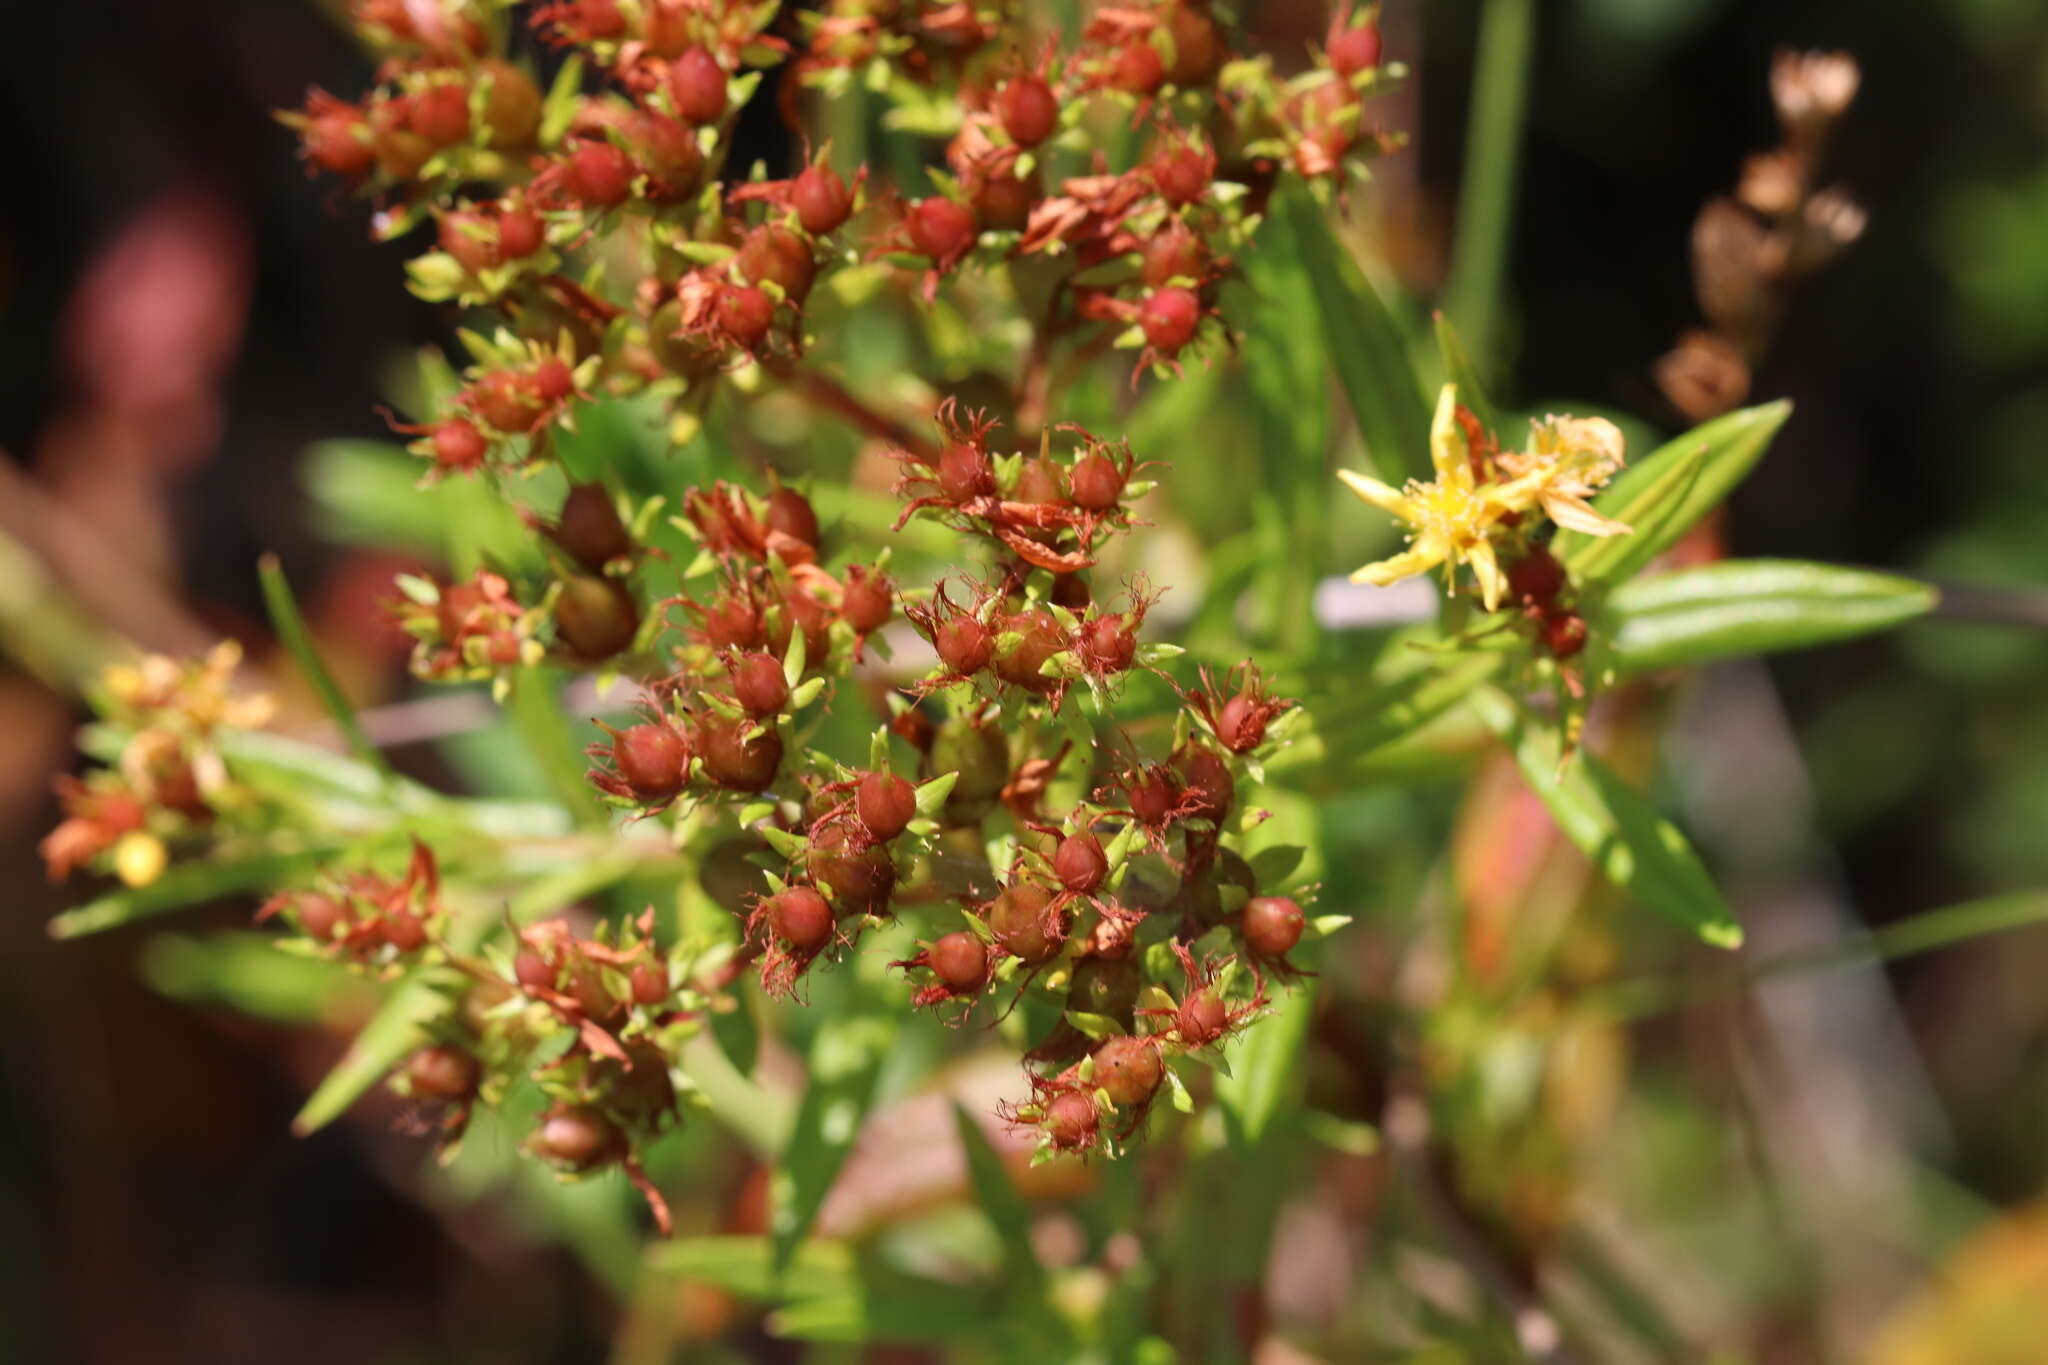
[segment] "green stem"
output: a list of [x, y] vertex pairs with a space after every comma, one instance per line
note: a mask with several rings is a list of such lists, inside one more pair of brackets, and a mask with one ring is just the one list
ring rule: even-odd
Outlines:
[[259, 562], [259, 574], [264, 599], [278, 636], [313, 687], [356, 758], [375, 770], [388, 784], [397, 776], [383, 753], [369, 739], [358, 722], [353, 707], [321, 659], [276, 555], [266, 553]]
[[1625, 1023], [1701, 1003], [1777, 978], [1896, 960], [1994, 934], [2048, 922], [2048, 892], [2034, 891], [2008, 894], [1927, 911], [1842, 942], [1792, 950], [1758, 959], [1740, 971], [1699, 979], [1660, 979], [1623, 982], [1588, 993], [1579, 1003], [1579, 1014]]
[[1533, 0], [1487, 0], [1480, 29], [1454, 261], [1446, 297], [1448, 311], [1485, 374], [1498, 366], [1498, 327], [1505, 282], [1507, 249], [1525, 117], [1534, 21]]

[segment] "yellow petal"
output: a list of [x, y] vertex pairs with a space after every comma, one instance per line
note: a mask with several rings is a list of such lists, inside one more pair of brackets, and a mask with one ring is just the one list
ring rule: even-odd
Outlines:
[[1506, 591], [1506, 578], [1500, 568], [1493, 546], [1489, 541], [1481, 540], [1468, 548], [1464, 556], [1472, 568], [1481, 588], [1483, 602], [1488, 611], [1495, 610]]
[[1374, 478], [1341, 468], [1336, 475], [1353, 493], [1366, 502], [1404, 520], [1414, 520], [1416, 510], [1413, 503], [1401, 493]]
[[1430, 450], [1432, 462], [1440, 481], [1456, 477], [1460, 471], [1469, 472], [1462, 432], [1456, 421], [1457, 400], [1454, 384], [1446, 383], [1441, 390], [1433, 418], [1430, 435]]
[[1557, 525], [1597, 537], [1632, 533], [1628, 525], [1599, 514], [1580, 498], [1553, 491], [1543, 495], [1541, 499], [1544, 510]]
[[163, 843], [155, 836], [142, 831], [130, 831], [118, 840], [112, 852], [113, 867], [118, 877], [129, 888], [139, 888], [154, 883], [164, 870], [167, 862], [167, 852]]
[[1361, 567], [1350, 575], [1351, 582], [1384, 586], [1427, 571], [1445, 558], [1440, 550], [1431, 545], [1418, 543], [1402, 553]]

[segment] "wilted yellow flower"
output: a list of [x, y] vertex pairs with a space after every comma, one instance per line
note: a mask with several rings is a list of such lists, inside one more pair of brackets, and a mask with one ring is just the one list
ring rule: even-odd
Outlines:
[[1624, 440], [1619, 428], [1606, 419], [1551, 415], [1532, 423], [1532, 449], [1527, 452], [1501, 452], [1497, 465], [1513, 479], [1503, 492], [1519, 506], [1533, 500], [1558, 526], [1597, 536], [1624, 534], [1631, 528], [1594, 511], [1587, 502], [1624, 464]]
[[[1455, 386], [1446, 384], [1440, 394], [1429, 438], [1435, 478], [1427, 482], [1411, 480], [1399, 491], [1369, 476], [1341, 469], [1338, 477], [1360, 498], [1410, 524], [1408, 549], [1354, 571], [1351, 580], [1383, 586], [1444, 564], [1452, 572], [1460, 563], [1471, 566], [1487, 610], [1496, 609], [1507, 588], [1495, 539], [1514, 531], [1521, 515], [1540, 510], [1560, 526], [1594, 535], [1624, 534], [1629, 528], [1594, 511], [1587, 501], [1623, 464], [1623, 439], [1619, 429], [1606, 419], [1551, 416], [1532, 424], [1531, 451], [1494, 456], [1491, 469], [1477, 467], [1458, 417]], [[1496, 470], [1505, 478], [1487, 477]]]
[[240, 644], [226, 639], [210, 650], [203, 660], [186, 661], [159, 654], [146, 655], [137, 663], [111, 665], [102, 676], [102, 686], [114, 700], [135, 711], [174, 714], [150, 719], [174, 719], [190, 732], [205, 735], [217, 728], [256, 729], [268, 724], [275, 714], [275, 699], [266, 693], [236, 694], [233, 677], [243, 658]]

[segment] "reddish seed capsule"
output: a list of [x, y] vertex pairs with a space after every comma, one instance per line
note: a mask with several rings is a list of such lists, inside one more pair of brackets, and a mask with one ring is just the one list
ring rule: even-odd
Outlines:
[[1585, 620], [1574, 612], [1545, 617], [1542, 626], [1545, 645], [1553, 655], [1561, 659], [1574, 656], [1582, 651], [1587, 643], [1588, 629]]
[[776, 637], [771, 642], [776, 654], [787, 654], [792, 632], [800, 630], [804, 638], [807, 660], [818, 661], [824, 659], [830, 648], [829, 630], [836, 613], [823, 599], [798, 585], [793, 585], [783, 599], [784, 609]]
[[659, 964], [644, 962], [635, 965], [629, 974], [630, 989], [635, 1003], [644, 1006], [658, 1005], [669, 998], [670, 989], [667, 973]]
[[1541, 606], [1552, 602], [1565, 585], [1566, 577], [1564, 568], [1547, 547], [1535, 546], [1524, 557], [1508, 566], [1507, 577], [1510, 594], [1517, 599]]
[[1177, 279], [1200, 280], [1210, 267], [1210, 253], [1202, 239], [1178, 219], [1174, 219], [1146, 242], [1141, 254], [1141, 277], [1146, 284], [1155, 288], [1164, 286]]
[[823, 947], [830, 939], [834, 930], [834, 916], [831, 908], [823, 896], [810, 887], [795, 885], [770, 898], [768, 920], [770, 929], [780, 941], [801, 952], [813, 951]]
[[1149, 767], [1125, 779], [1124, 785], [1133, 813], [1142, 824], [1157, 826], [1164, 822], [1178, 801], [1180, 793], [1172, 772], [1156, 767]]
[[794, 489], [781, 486], [768, 496], [765, 520], [769, 530], [784, 535], [797, 542], [815, 549], [821, 542], [820, 526], [816, 512], [808, 500]]
[[385, 916], [381, 923], [382, 936], [389, 945], [401, 952], [412, 952], [425, 944], [427, 935], [424, 924], [419, 917], [408, 911], [399, 910]]
[[1055, 618], [1045, 609], [1032, 609], [1012, 614], [1003, 621], [1002, 633], [1016, 632], [1022, 637], [1012, 648], [995, 659], [995, 673], [1004, 681], [1031, 691], [1050, 692], [1059, 681], [1042, 673], [1043, 665], [1064, 647], [1066, 640]]
[[500, 255], [507, 260], [523, 259], [536, 253], [545, 243], [545, 223], [538, 213], [525, 206], [501, 211], [498, 216], [498, 242]]
[[972, 932], [959, 931], [944, 936], [933, 943], [927, 953], [928, 964], [941, 983], [956, 996], [977, 995], [986, 985], [990, 975], [991, 963], [986, 945]]
[[671, 725], [657, 722], [631, 726], [616, 736], [612, 748], [613, 761], [619, 775], [638, 800], [650, 804], [671, 799], [680, 791], [687, 776], [689, 757], [688, 747], [681, 732]]
[[1166, 73], [1164, 62], [1157, 50], [1143, 38], [1134, 38], [1126, 43], [1114, 59], [1109, 75], [1109, 84], [1117, 90], [1136, 95], [1148, 95], [1156, 92], [1165, 79]]
[[1091, 833], [1084, 831], [1064, 837], [1057, 847], [1052, 861], [1055, 874], [1066, 891], [1081, 895], [1092, 895], [1102, 884], [1109, 872], [1106, 855], [1099, 840]]
[[760, 718], [778, 714], [787, 702], [790, 690], [783, 666], [779, 661], [764, 653], [750, 652], [736, 657], [732, 666], [734, 700], [751, 716]]
[[1113, 673], [1129, 670], [1135, 659], [1137, 642], [1128, 622], [1122, 614], [1113, 613], [1090, 619], [1080, 629], [1080, 651], [1086, 663], [1098, 672]]
[[753, 649], [759, 647], [765, 640], [765, 624], [761, 609], [749, 593], [731, 589], [714, 598], [704, 611], [702, 628], [706, 641], [715, 648]]
[[1241, 915], [1241, 930], [1248, 949], [1259, 957], [1274, 959], [1282, 957], [1300, 941], [1305, 928], [1305, 913], [1292, 898], [1281, 896], [1259, 896], [1247, 901]]
[[1226, 761], [1212, 749], [1189, 743], [1174, 755], [1173, 764], [1183, 789], [1182, 809], [1189, 815], [1220, 824], [1229, 811], [1234, 800], [1234, 779]]
[[1172, 7], [1167, 14], [1167, 32], [1171, 38], [1174, 56], [1166, 76], [1178, 86], [1192, 88], [1208, 82], [1220, 67], [1223, 55], [1223, 43], [1215, 22], [1199, 5], [1185, 1]]
[[345, 907], [333, 898], [315, 892], [298, 896], [292, 904], [294, 915], [301, 932], [319, 942], [327, 942], [334, 937], [335, 932], [347, 919]]
[[1021, 230], [1027, 225], [1033, 207], [1041, 197], [1041, 179], [1035, 169], [1028, 176], [1021, 178], [1006, 172], [991, 175], [981, 181], [972, 194], [973, 216], [980, 228], [994, 230]]
[[1058, 127], [1059, 107], [1056, 95], [1046, 81], [1036, 74], [1026, 74], [1007, 82], [997, 94], [996, 110], [1004, 131], [1014, 142], [1023, 147], [1033, 147], [1048, 138]]
[[1099, 1118], [1093, 1097], [1084, 1091], [1068, 1091], [1057, 1096], [1046, 1105], [1041, 1124], [1053, 1146], [1061, 1150], [1085, 1150], [1095, 1142]]
[[1060, 471], [1050, 460], [1034, 456], [1020, 466], [1010, 497], [1013, 501], [1043, 505], [1054, 505], [1063, 501]]
[[1187, 205], [1200, 198], [1207, 189], [1211, 178], [1211, 161], [1195, 146], [1184, 141], [1170, 144], [1154, 157], [1148, 168], [1151, 179], [1162, 197], [1175, 206]]
[[462, 418], [449, 418], [435, 425], [431, 436], [435, 462], [440, 468], [451, 471], [468, 471], [480, 467], [488, 455], [489, 443], [474, 423]]
[[612, 1163], [623, 1153], [626, 1144], [624, 1134], [611, 1120], [595, 1109], [587, 1106], [572, 1106], [555, 1110], [543, 1119], [532, 1140], [532, 1148], [538, 1156], [568, 1171], [587, 1171]]
[[765, 292], [752, 286], [729, 286], [720, 293], [717, 305], [717, 318], [720, 331], [737, 346], [750, 351], [758, 348], [765, 339], [773, 323], [774, 302]]
[[408, 120], [411, 129], [432, 147], [445, 148], [466, 139], [469, 129], [468, 92], [461, 86], [450, 82], [428, 86], [413, 97]]
[[726, 111], [728, 100], [726, 74], [714, 56], [706, 48], [692, 47], [675, 60], [671, 68], [671, 92], [678, 115], [689, 122], [702, 125], [716, 122]]
[[572, 26], [579, 36], [591, 39], [615, 38], [624, 34], [626, 22], [617, 5], [617, 0], [577, 0], [566, 8], [571, 12], [561, 20], [565, 27]]
[[893, 617], [895, 606], [893, 584], [888, 576], [865, 566], [856, 565], [849, 568], [841, 605], [841, 615], [858, 634], [870, 634], [882, 628]]
[[515, 978], [520, 985], [529, 990], [553, 988], [556, 977], [555, 970], [540, 953], [530, 948], [521, 948], [514, 958], [513, 969]]
[[1121, 498], [1125, 484], [1125, 474], [1112, 459], [1098, 452], [1085, 456], [1074, 465], [1070, 477], [1072, 501], [1084, 510], [1100, 512], [1115, 507]]
[[856, 792], [856, 812], [861, 822], [872, 836], [881, 841], [893, 840], [904, 831], [916, 814], [915, 789], [907, 780], [895, 774], [877, 771], [863, 777]]
[[1125, 1108], [1139, 1107], [1149, 1102], [1164, 1080], [1164, 1065], [1157, 1048], [1144, 1039], [1120, 1035], [1106, 1040], [1095, 1049], [1093, 1084], [1107, 1093], [1112, 1103]]
[[1340, 74], [1347, 77], [1378, 65], [1381, 57], [1382, 43], [1380, 32], [1375, 24], [1369, 23], [1346, 29], [1331, 38], [1327, 50], [1330, 65]]
[[534, 395], [545, 404], [558, 404], [576, 391], [573, 368], [560, 356], [549, 356], [538, 363], [531, 372], [530, 382]]
[[947, 668], [958, 675], [973, 675], [987, 667], [993, 654], [994, 638], [988, 627], [978, 620], [967, 616], [957, 616], [946, 621], [938, 629], [934, 642], [936, 651]]
[[543, 98], [532, 78], [521, 68], [499, 58], [485, 58], [479, 65], [479, 72], [489, 80], [484, 110], [488, 146], [495, 150], [509, 151], [531, 147], [538, 133], [543, 111]]
[[1139, 322], [1148, 343], [1157, 351], [1170, 355], [1178, 352], [1193, 340], [1200, 322], [1200, 302], [1192, 291], [1178, 287], [1168, 287], [1154, 292], [1140, 308]]
[[975, 235], [975, 218], [968, 208], [944, 197], [934, 196], [920, 201], [912, 207], [907, 218], [907, 233], [912, 249], [936, 262], [962, 254], [972, 245]]
[[1244, 693], [1228, 698], [1216, 714], [1215, 727], [1218, 738], [1232, 752], [1243, 752], [1255, 748], [1264, 739], [1265, 721], [1260, 717], [1258, 704]]
[[1180, 1004], [1176, 1018], [1176, 1029], [1181, 1040], [1190, 1047], [1204, 1047], [1225, 1033], [1228, 1023], [1227, 1008], [1214, 992], [1204, 988], [1190, 993]]
[[480, 1076], [480, 1068], [476, 1059], [466, 1051], [447, 1045], [435, 1045], [414, 1053], [406, 1062], [405, 1072], [412, 1094], [419, 1099], [447, 1104], [460, 1104], [475, 1096]]
[[592, 662], [611, 658], [631, 645], [639, 626], [638, 606], [624, 586], [613, 579], [572, 573], [562, 579], [562, 591], [555, 605], [555, 621], [559, 637], [578, 658]]
[[563, 178], [564, 187], [572, 198], [585, 208], [604, 209], [619, 206], [630, 196], [635, 170], [632, 160], [623, 150], [607, 141], [586, 138], [578, 141], [568, 155]]
[[354, 106], [327, 107], [312, 115], [301, 133], [303, 155], [310, 162], [324, 171], [356, 179], [367, 174], [375, 160], [376, 153], [370, 142], [360, 131], [368, 127], [365, 118]]
[[800, 236], [786, 227], [768, 223], [749, 233], [739, 252], [738, 263], [742, 276], [755, 283], [773, 281], [793, 303], [801, 303], [810, 291], [815, 277], [816, 267], [809, 244]]
[[600, 483], [573, 484], [566, 496], [551, 534], [553, 538], [575, 561], [596, 572], [610, 561], [631, 554], [632, 542], [609, 491]]
[[1058, 954], [1066, 938], [1064, 922], [1049, 913], [1053, 893], [1036, 883], [1023, 882], [1006, 888], [989, 909], [987, 921], [998, 946], [1028, 966], [1040, 965]]
[[847, 823], [837, 822], [812, 831], [806, 864], [813, 881], [829, 889], [836, 909], [843, 915], [887, 915], [897, 876], [887, 848], [877, 845], [860, 849], [855, 832]]
[[844, 179], [828, 167], [813, 164], [797, 175], [791, 189], [791, 199], [803, 229], [814, 236], [832, 232], [844, 223], [852, 212], [852, 195]]
[[968, 445], [953, 445], [942, 451], [938, 460], [937, 481], [941, 494], [950, 501], [960, 503], [992, 494], [995, 490], [995, 477], [992, 463], [986, 452]]
[[697, 184], [703, 167], [703, 153], [692, 125], [651, 110], [640, 110], [630, 124], [633, 150], [652, 180], [646, 192], [659, 202], [672, 203], [687, 197]]
[[453, 257], [469, 273], [476, 274], [497, 264], [499, 252], [495, 243], [490, 220], [484, 214], [468, 211], [442, 213], [437, 226], [437, 244], [442, 251]]
[[764, 790], [773, 783], [783, 756], [782, 740], [774, 730], [768, 729], [750, 739], [744, 737], [752, 721], [726, 721], [713, 718], [699, 731], [698, 750], [705, 776], [716, 785], [732, 791], [755, 792]]
[[493, 430], [510, 435], [528, 433], [542, 416], [545, 406], [532, 391], [521, 375], [508, 371], [494, 371], [483, 376], [465, 391], [469, 407]]

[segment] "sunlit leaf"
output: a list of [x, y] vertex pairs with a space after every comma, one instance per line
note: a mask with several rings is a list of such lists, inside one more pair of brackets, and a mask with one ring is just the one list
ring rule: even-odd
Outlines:
[[1735, 560], [1629, 580], [1610, 597], [1594, 626], [1620, 669], [1635, 670], [1704, 663], [1731, 657], [1819, 645], [1893, 627], [1931, 610], [1939, 596], [1930, 586], [1894, 575], [1799, 561]]
[[1560, 533], [1554, 545], [1557, 554], [1582, 581], [1621, 582], [1640, 570], [1719, 504], [1748, 473], [1792, 412], [1790, 403], [1782, 400], [1724, 415], [1679, 436], [1627, 468], [1592, 504], [1600, 514], [1631, 526], [1632, 534], [1596, 538], [1572, 531]]
[[1475, 692], [1470, 702], [1508, 747], [1528, 785], [1545, 804], [1559, 828], [1619, 890], [1639, 904], [1684, 926], [1713, 947], [1739, 948], [1743, 935], [1732, 911], [1683, 834], [1640, 794], [1583, 749], [1561, 764], [1561, 738], [1555, 726], [1536, 719], [1495, 688]]

